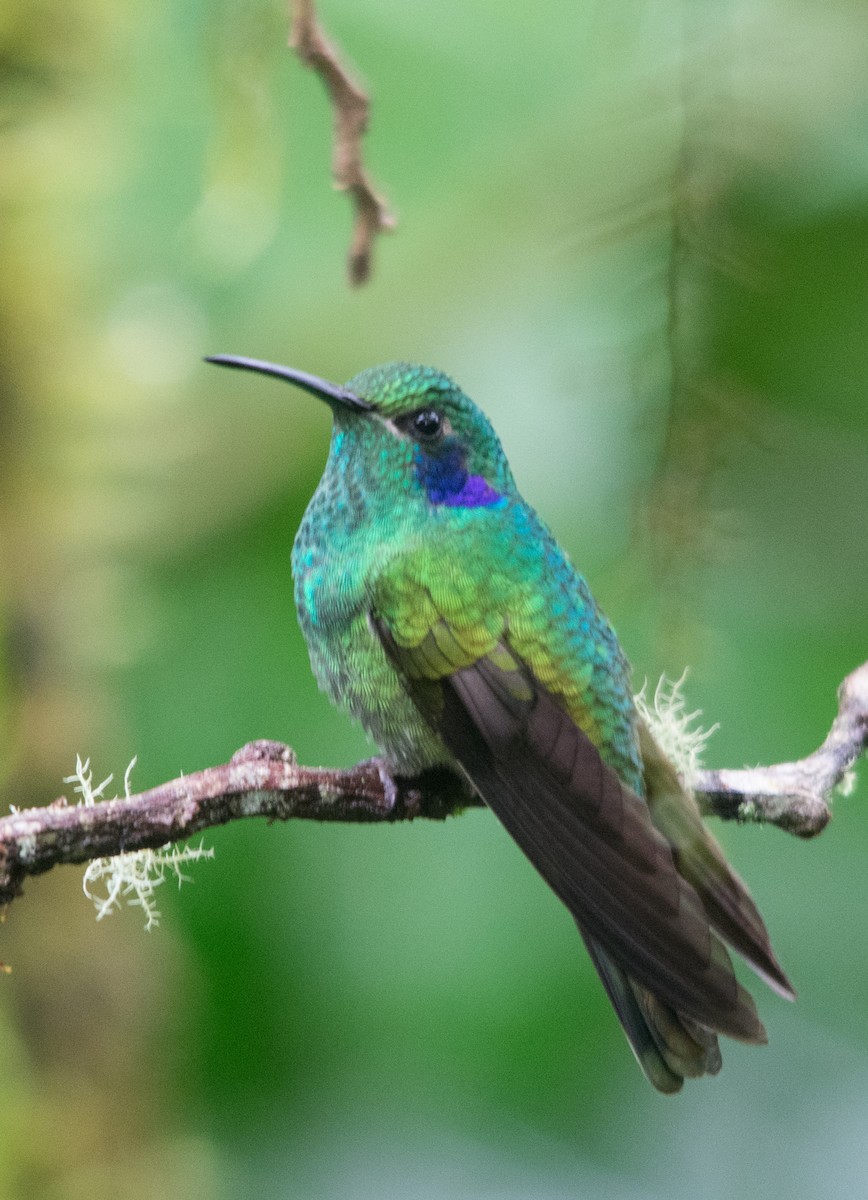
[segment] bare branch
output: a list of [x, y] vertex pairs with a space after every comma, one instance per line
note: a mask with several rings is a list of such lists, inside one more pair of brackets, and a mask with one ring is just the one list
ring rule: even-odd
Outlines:
[[800, 837], [813, 837], [824, 829], [831, 816], [828, 805], [830, 793], [845, 780], [853, 765], [868, 746], [868, 666], [868, 661], [845, 678], [838, 691], [839, 710], [827, 738], [812, 755], [793, 763], [736, 770], [700, 771], [692, 783], [705, 811], [726, 819], [774, 824]]
[[358, 286], [369, 279], [374, 238], [378, 233], [394, 229], [396, 222], [385, 201], [374, 189], [363, 162], [362, 140], [367, 128], [370, 105], [369, 97], [351, 77], [339, 57], [336, 48], [325, 36], [318, 22], [313, 0], [292, 0], [292, 26], [289, 43], [302, 61], [319, 75], [328, 91], [334, 111], [335, 133], [332, 168], [336, 188], [351, 193], [356, 209], [354, 229], [348, 260], [350, 282]]
[[[0, 904], [19, 896], [24, 879], [63, 864], [74, 864], [185, 840], [203, 830], [246, 817], [262, 816], [272, 820], [304, 819], [346, 822], [395, 822], [418, 818], [439, 819], [482, 804], [448, 769], [434, 770], [412, 779], [391, 776], [377, 759], [344, 770], [301, 767], [289, 746], [261, 740], [241, 748], [226, 765], [212, 767], [127, 798], [74, 807], [63, 798], [48, 807], [21, 811], [0, 819]], [[828, 798], [868, 746], [868, 661], [844, 680], [839, 690], [839, 712], [822, 747], [800, 762], [743, 770], [701, 771], [692, 783], [705, 812], [727, 819], [770, 823], [804, 838], [820, 833], [829, 820]]]

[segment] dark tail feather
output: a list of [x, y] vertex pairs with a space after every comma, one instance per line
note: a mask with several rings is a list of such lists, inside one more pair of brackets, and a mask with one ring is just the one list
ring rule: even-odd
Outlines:
[[722, 1065], [717, 1037], [714, 1033], [678, 1014], [658, 998], [630, 979], [599, 944], [578, 928], [641, 1068], [651, 1084], [662, 1093], [673, 1094], [681, 1089], [684, 1078], [718, 1073]]

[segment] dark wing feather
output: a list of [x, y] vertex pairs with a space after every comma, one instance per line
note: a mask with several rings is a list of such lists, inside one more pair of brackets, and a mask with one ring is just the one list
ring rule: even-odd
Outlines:
[[653, 826], [646, 803], [629, 790], [555, 699], [505, 645], [439, 678], [439, 688], [419, 687], [419, 647], [398, 646], [383, 620], [374, 620], [385, 648], [401, 671], [408, 690], [485, 801], [580, 925], [628, 977], [661, 999], [667, 1005], [706, 1027], [749, 1042], [766, 1040], [750, 996], [738, 984], [724, 946], [710, 929], [708, 917], [694, 888], [678, 874], [668, 842]]
[[684, 790], [671, 763], [657, 745], [643, 721], [639, 726], [640, 742], [649, 806], [653, 822], [670, 844], [679, 871], [697, 891], [713, 926], [729, 945], [738, 952], [767, 984], [787, 999], [795, 999], [795, 992], [774, 953], [764, 921], [746, 887], [727, 862], [719, 846], [706, 827], [693, 797]]

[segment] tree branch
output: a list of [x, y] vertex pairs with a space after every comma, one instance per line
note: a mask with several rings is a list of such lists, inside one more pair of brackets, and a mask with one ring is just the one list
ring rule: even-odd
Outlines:
[[801, 837], [810, 838], [823, 831], [831, 816], [827, 802], [834, 788], [847, 782], [848, 773], [868, 745], [868, 665], [867, 661], [845, 678], [838, 689], [839, 709], [827, 738], [812, 755], [792, 763], [736, 770], [701, 771], [693, 781], [693, 787], [705, 812], [725, 819], [772, 824]]
[[[395, 822], [418, 818], [439, 819], [483, 803], [444, 767], [410, 779], [391, 776], [377, 759], [343, 770], [298, 766], [293, 750], [279, 743], [258, 741], [241, 748], [226, 765], [216, 766], [166, 783], [140, 794], [86, 806], [71, 806], [64, 797], [47, 807], [25, 810], [0, 819], [0, 904], [19, 896], [24, 878], [49, 871], [55, 865], [80, 863], [184, 840], [203, 830], [246, 817], [262, 816], [272, 820], [305, 819], [346, 822]], [[839, 712], [823, 745], [813, 754], [797, 762], [743, 770], [701, 771], [692, 783], [705, 812], [726, 819], [770, 823], [799, 836], [810, 837], [822, 831], [830, 817], [827, 800], [868, 746], [868, 661], [845, 679], [839, 689]]]
[[367, 129], [370, 101], [368, 96], [351, 77], [339, 58], [337, 50], [325, 36], [318, 22], [313, 0], [292, 0], [292, 25], [289, 42], [303, 63], [318, 74], [327, 90], [334, 110], [335, 132], [332, 167], [335, 187], [352, 195], [356, 211], [354, 230], [348, 260], [350, 282], [359, 286], [369, 278], [374, 239], [378, 233], [394, 229], [396, 222], [385, 201], [375, 190], [363, 164], [362, 139]]

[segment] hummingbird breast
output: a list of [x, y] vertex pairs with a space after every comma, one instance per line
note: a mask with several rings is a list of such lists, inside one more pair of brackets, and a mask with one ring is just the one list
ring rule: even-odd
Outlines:
[[452, 757], [421, 716], [401, 682], [370, 622], [370, 598], [373, 581], [397, 548], [366, 517], [363, 504], [345, 502], [326, 473], [303, 518], [293, 546], [292, 564], [297, 612], [308, 649], [312, 670], [321, 688], [336, 706], [356, 718], [395, 770], [410, 776], [435, 765], [453, 762]]

